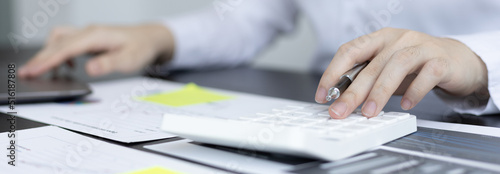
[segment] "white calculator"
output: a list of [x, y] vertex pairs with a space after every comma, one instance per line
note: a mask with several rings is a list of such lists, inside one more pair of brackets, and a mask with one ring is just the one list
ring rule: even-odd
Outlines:
[[[297, 156], [328, 160], [337, 160], [349, 157], [389, 142], [414, 132], [417, 130], [416, 117], [408, 113], [396, 112], [382, 112], [377, 116], [369, 119], [361, 115], [360, 111], [356, 110], [344, 119], [331, 119], [328, 113], [328, 105], [323, 105], [245, 94], [235, 93], [240, 100], [228, 101], [224, 103], [211, 103], [210, 106], [229, 106], [225, 108], [221, 107], [218, 111], [203, 111], [204, 114], [165, 113], [161, 129], [167, 132], [198, 142], [233, 147], [240, 149], [279, 153]], [[217, 114], [224, 109], [231, 110], [231, 116], [221, 116]], [[248, 108], [256, 105], [261, 105], [253, 110]], [[270, 108], [266, 110], [258, 110], [258, 108]], [[237, 112], [238, 108], [246, 111]]]

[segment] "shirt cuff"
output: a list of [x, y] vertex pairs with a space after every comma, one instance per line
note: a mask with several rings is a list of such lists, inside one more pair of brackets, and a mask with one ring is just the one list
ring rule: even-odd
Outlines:
[[468, 96], [463, 97], [459, 97], [451, 95], [447, 93], [440, 89], [435, 89], [434, 91], [437, 96], [456, 112], [462, 114], [483, 115], [499, 113], [500, 112], [490, 96], [484, 94], [478, 93], [474, 93]]
[[166, 20], [162, 23], [169, 28], [174, 38], [175, 47], [173, 56], [171, 60], [168, 64], [163, 67], [170, 70], [177, 69], [186, 69], [192, 66], [193, 62], [188, 58], [193, 57], [185, 48], [196, 48], [197, 46], [195, 40], [192, 36], [199, 32], [196, 30], [200, 27], [193, 22], [193, 16], [187, 17], [180, 17]]

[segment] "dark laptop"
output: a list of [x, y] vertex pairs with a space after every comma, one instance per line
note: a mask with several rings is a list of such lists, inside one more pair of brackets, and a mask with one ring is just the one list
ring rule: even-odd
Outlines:
[[[24, 80], [16, 77], [16, 86], [15, 99], [16, 103], [24, 103], [43, 102], [56, 101], [73, 100], [89, 94], [91, 93], [91, 91], [87, 84], [78, 82], [70, 78], [58, 78], [40, 79], [36, 79]], [[0, 104], [7, 104], [9, 95], [8, 90], [8, 84], [7, 71], [4, 72], [0, 78]], [[5, 70], [2, 67], [1, 70]]]
[[9, 67], [8, 65], [12, 63], [16, 65], [15, 69], [16, 79], [16, 88], [15, 99], [16, 103], [22, 103], [45, 102], [67, 100], [72, 100], [90, 94], [91, 90], [87, 84], [79, 82], [67, 75], [70, 73], [59, 73], [64, 75], [63, 76], [59, 75], [55, 79], [54, 73], [47, 73], [43, 76], [35, 79], [25, 80], [17, 77], [17, 72], [21, 65], [23, 65], [28, 59], [32, 57], [37, 50], [31, 51], [23, 51], [16, 53], [9, 49], [0, 49], [0, 104], [7, 104], [9, 95], [8, 90], [8, 81]]

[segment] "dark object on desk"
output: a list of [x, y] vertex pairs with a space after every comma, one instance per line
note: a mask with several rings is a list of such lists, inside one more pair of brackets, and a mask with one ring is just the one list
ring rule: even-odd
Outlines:
[[[91, 93], [91, 91], [87, 84], [76, 81], [70, 78], [62, 78], [40, 79], [34, 79], [26, 80], [17, 78], [15, 84], [15, 103], [49, 102], [47, 101], [59, 101], [70, 100], [82, 97]], [[0, 77], [0, 104], [7, 104], [9, 95], [8, 84], [7, 76], [3, 77]]]
[[[39, 78], [26, 80], [17, 77], [18, 69], [27, 61], [34, 56], [38, 49], [30, 50], [23, 50], [19, 52], [5, 48], [0, 48], [0, 104], [7, 104], [9, 95], [8, 92], [8, 79], [9, 65], [14, 63], [15, 67], [13, 72], [16, 75], [15, 82], [16, 89], [15, 98], [16, 103], [30, 103], [37, 102], [58, 101], [75, 99], [91, 93], [91, 91], [87, 84], [81, 82], [86, 82], [85, 77], [74, 75], [68, 71], [63, 71], [48, 73]], [[79, 79], [78, 82], [75, 78]]]

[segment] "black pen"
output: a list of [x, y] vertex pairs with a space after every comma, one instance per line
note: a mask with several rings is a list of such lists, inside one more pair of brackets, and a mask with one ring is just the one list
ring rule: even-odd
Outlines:
[[365, 62], [357, 65], [345, 73], [341, 76], [339, 82], [333, 87], [328, 90], [328, 95], [326, 96], [326, 100], [329, 101], [331, 101], [333, 99], [337, 99], [349, 86], [357, 76], [362, 69], [364, 69], [369, 62]]

